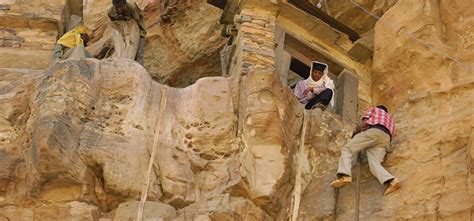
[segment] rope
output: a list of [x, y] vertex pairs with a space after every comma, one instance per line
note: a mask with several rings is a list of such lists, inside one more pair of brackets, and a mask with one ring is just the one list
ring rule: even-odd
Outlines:
[[166, 106], [169, 89], [167, 86], [162, 86], [159, 113], [155, 127], [155, 132], [154, 136], [152, 153], [151, 154], [146, 177], [146, 180], [142, 189], [142, 192], [140, 201], [137, 214], [137, 221], [142, 221], [144, 206], [147, 196], [151, 178], [152, 170], [156, 153], [156, 151], [158, 144], [158, 139], [160, 135], [160, 127], [163, 117], [163, 113]]
[[334, 197], [335, 199], [333, 211], [333, 221], [336, 221], [337, 217], [337, 211], [338, 203], [339, 189], [341, 188], [335, 188], [334, 191]]
[[360, 151], [357, 155], [357, 160], [356, 181], [356, 196], [355, 215], [355, 221], [359, 221], [360, 205], [360, 180], [361, 168], [362, 160], [361, 153]]
[[299, 149], [297, 156], [297, 170], [295, 180], [295, 188], [293, 194], [293, 206], [290, 220], [292, 221], [296, 221], [299, 211], [301, 196], [301, 187], [302, 183], [301, 178], [302, 168], [301, 163], [298, 163], [300, 158], [304, 157], [304, 143], [307, 125], [308, 119], [309, 118], [305, 115], [310, 111], [304, 110], [303, 115], [303, 122], [301, 130], [301, 135]]

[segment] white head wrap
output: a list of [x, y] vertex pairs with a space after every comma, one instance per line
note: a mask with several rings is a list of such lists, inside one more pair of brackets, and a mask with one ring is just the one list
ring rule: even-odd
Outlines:
[[[313, 61], [311, 64], [310, 70], [310, 74], [308, 78], [306, 80], [306, 85], [307, 83], [308, 87], [315, 88], [323, 86], [324, 82], [325, 82], [325, 78], [329, 78], [327, 77], [328, 73], [328, 65], [324, 63], [316, 61]], [[315, 65], [316, 64], [321, 64], [325, 66], [325, 68], [323, 71], [323, 76], [317, 81], [315, 81], [312, 77], [313, 68]]]
[[[308, 87], [312, 88], [316, 88], [324, 86], [326, 88], [330, 89], [335, 93], [334, 89], [334, 85], [333, 81], [329, 78], [328, 74], [329, 70], [328, 69], [328, 65], [325, 63], [317, 61], [312, 61], [310, 70], [310, 74], [308, 78], [305, 81]], [[323, 71], [323, 75], [318, 81], [314, 81], [312, 78], [312, 74], [313, 68], [316, 64], [320, 64], [325, 65], [325, 69]], [[332, 109], [334, 106], [334, 99], [335, 95], [333, 95], [330, 102], [328, 110]]]

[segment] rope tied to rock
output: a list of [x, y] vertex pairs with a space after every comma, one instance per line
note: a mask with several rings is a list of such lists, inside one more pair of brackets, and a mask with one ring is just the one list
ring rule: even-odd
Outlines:
[[162, 122], [164, 110], [165, 109], [169, 92], [169, 87], [165, 86], [162, 86], [161, 93], [160, 105], [159, 114], [157, 117], [153, 142], [153, 147], [149, 162], [146, 178], [144, 185], [142, 189], [141, 197], [138, 209], [137, 216], [137, 221], [142, 221], [144, 206], [147, 196], [151, 178], [152, 171], [156, 153], [156, 151], [160, 134], [160, 126]]
[[304, 156], [304, 142], [306, 134], [306, 131], [308, 119], [310, 115], [306, 116], [309, 112], [308, 110], [304, 110], [303, 113], [303, 123], [301, 129], [301, 135], [299, 147], [299, 150], [297, 154], [297, 171], [295, 177], [295, 187], [293, 192], [293, 196], [292, 200], [293, 204], [291, 212], [291, 216], [290, 220], [292, 221], [296, 221], [298, 216], [301, 198], [301, 190], [302, 182], [301, 178], [302, 170], [302, 166], [299, 162], [298, 164], [300, 158]]

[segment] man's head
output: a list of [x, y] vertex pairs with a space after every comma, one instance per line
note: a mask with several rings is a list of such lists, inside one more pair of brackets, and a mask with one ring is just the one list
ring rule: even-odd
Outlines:
[[322, 77], [324, 74], [324, 72], [327, 67], [327, 65], [321, 63], [313, 62], [312, 65], [311, 72], [311, 76], [314, 81], [319, 81]]
[[311, 76], [314, 81], [318, 81], [322, 78], [323, 74], [324, 73], [318, 70], [312, 70]]
[[383, 105], [377, 105], [376, 107], [383, 110], [387, 113], [388, 113], [388, 109]]
[[83, 40], [84, 47], [87, 47], [87, 43], [88, 43], [90, 39], [88, 34], [86, 33], [81, 33], [80, 35], [82, 40]]
[[127, 1], [125, 0], [112, 0], [112, 2], [117, 14], [119, 15], [123, 15], [125, 14], [127, 9], [126, 6]]
[[89, 32], [87, 27], [83, 25], [78, 25], [73, 31], [76, 33], [80, 34], [80, 38], [82, 39], [84, 46], [86, 46], [90, 39], [88, 34]]

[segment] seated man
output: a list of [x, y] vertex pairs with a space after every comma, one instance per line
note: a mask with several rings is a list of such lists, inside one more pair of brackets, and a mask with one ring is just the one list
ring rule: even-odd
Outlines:
[[310, 76], [306, 80], [302, 80], [298, 82], [294, 90], [295, 96], [299, 99], [300, 103], [305, 104], [305, 109], [319, 108], [324, 111], [331, 102], [331, 107], [332, 105], [334, 85], [332, 80], [328, 76], [328, 65], [321, 62], [313, 61], [311, 65]]
[[54, 50], [53, 57], [53, 62], [59, 59], [65, 59], [69, 58], [73, 50], [69, 50], [80, 46], [83, 51], [84, 49], [84, 57], [91, 57], [83, 47], [86, 47], [89, 40], [89, 37], [87, 33], [88, 29], [84, 26], [78, 26], [65, 34], [58, 40]]
[[138, 44], [138, 48], [136, 53], [135, 60], [139, 63], [143, 65], [143, 58], [146, 32], [144, 26], [143, 19], [143, 15], [141, 10], [136, 3], [130, 0], [127, 3], [127, 0], [112, 0], [113, 6], [108, 9], [107, 14], [111, 21], [125, 21], [134, 20], [138, 24], [140, 31], [140, 39]]

